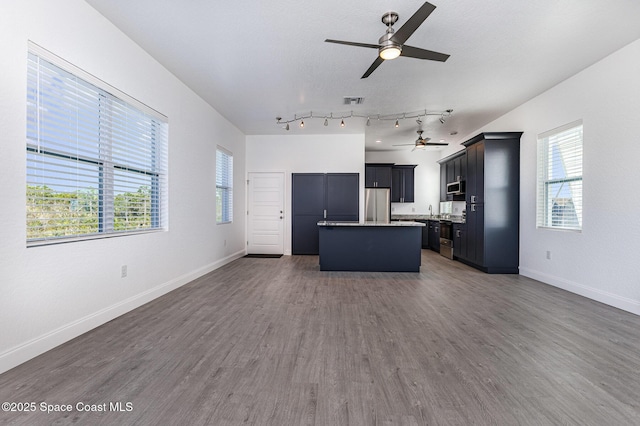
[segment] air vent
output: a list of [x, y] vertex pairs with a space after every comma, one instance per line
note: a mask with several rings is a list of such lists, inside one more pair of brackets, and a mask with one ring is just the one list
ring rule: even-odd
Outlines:
[[363, 97], [359, 97], [345, 96], [344, 99], [344, 104], [347, 105], [359, 105], [363, 103], [364, 102], [364, 98]]

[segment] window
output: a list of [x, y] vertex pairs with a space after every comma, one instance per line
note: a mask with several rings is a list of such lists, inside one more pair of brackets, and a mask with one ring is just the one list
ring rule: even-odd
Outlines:
[[229, 152], [219, 146], [216, 151], [216, 223], [227, 223], [232, 222], [233, 216], [233, 155]]
[[165, 214], [167, 121], [163, 116], [95, 78], [36, 46], [31, 46], [28, 57], [26, 154], [27, 160], [27, 208], [26, 221], [28, 245], [119, 235], [126, 233], [162, 229], [165, 224]]
[[583, 199], [582, 194], [583, 132], [582, 121], [578, 121], [538, 136], [538, 189], [537, 212], [537, 226], [557, 229], [582, 230]]

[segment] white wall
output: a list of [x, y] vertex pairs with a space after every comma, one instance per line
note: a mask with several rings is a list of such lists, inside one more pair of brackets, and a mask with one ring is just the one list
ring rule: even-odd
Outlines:
[[365, 153], [365, 158], [367, 163], [417, 164], [418, 165], [415, 169], [415, 203], [392, 203], [392, 214], [429, 214], [429, 205], [431, 205], [433, 214], [439, 213], [440, 191], [439, 187], [440, 177], [440, 167], [437, 162], [441, 157], [441, 151], [436, 150], [412, 151], [410, 149], [401, 151], [369, 151]]
[[[0, 90], [0, 230], [0, 373], [63, 342], [107, 321], [244, 254], [245, 211], [245, 141], [244, 135], [82, 0], [24, 0], [3, 3], [0, 15], [0, 52], [3, 67]], [[26, 248], [25, 208], [26, 60], [28, 39], [38, 44], [168, 116], [169, 122], [169, 231], [157, 233], [30, 248]], [[234, 224], [215, 226], [215, 150], [217, 143], [234, 153], [235, 211]], [[128, 264], [128, 277], [120, 279], [120, 267]]]
[[[640, 199], [636, 186], [640, 179], [639, 163], [640, 155], [640, 39], [526, 103], [478, 131], [524, 131], [521, 141], [521, 160], [520, 273], [525, 275], [640, 315], [640, 262], [638, 258], [640, 243]], [[584, 146], [583, 193], [583, 229], [581, 233], [536, 229], [536, 153], [537, 135], [579, 119], [583, 119]], [[551, 251], [551, 260], [546, 260], [546, 251]]]
[[364, 135], [353, 134], [337, 135], [276, 135], [246, 136], [246, 172], [285, 172], [285, 221], [284, 225], [285, 233], [285, 254], [291, 254], [291, 173], [360, 173], [360, 218], [363, 219], [364, 169]]

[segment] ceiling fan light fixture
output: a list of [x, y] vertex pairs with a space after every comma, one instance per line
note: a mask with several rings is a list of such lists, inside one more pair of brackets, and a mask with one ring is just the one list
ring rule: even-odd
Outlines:
[[400, 56], [401, 52], [401, 50], [399, 46], [394, 45], [390, 45], [388, 46], [384, 46], [380, 48], [379, 53], [380, 58], [384, 60], [391, 60], [396, 58]]

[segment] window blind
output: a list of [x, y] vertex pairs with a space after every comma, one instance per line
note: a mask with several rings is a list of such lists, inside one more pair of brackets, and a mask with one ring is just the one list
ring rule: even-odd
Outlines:
[[77, 76], [83, 73], [60, 60], [66, 69], [39, 54], [29, 52], [27, 64], [27, 240], [28, 244], [94, 237], [164, 228], [166, 221], [166, 151], [168, 127], [166, 120], [141, 110], [135, 100], [115, 96], [108, 90]]
[[583, 198], [583, 185], [582, 181], [583, 163], [583, 129], [582, 122], [578, 121], [538, 136], [538, 169], [537, 226], [550, 228], [576, 230], [582, 230]]
[[228, 151], [218, 146], [216, 153], [216, 223], [225, 223], [232, 222], [233, 216], [233, 155]]

